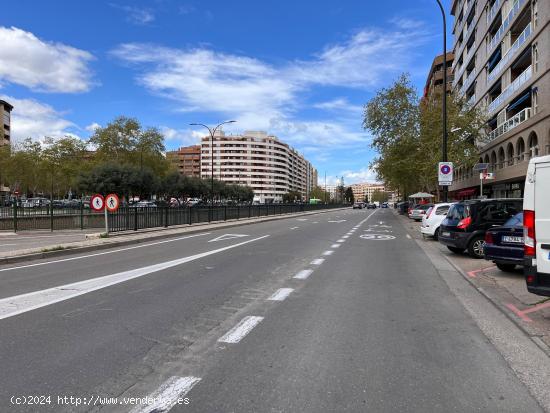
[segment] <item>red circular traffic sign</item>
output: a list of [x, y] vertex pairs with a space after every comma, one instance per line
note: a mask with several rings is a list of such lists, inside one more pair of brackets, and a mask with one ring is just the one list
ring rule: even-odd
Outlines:
[[97, 195], [93, 195], [90, 201], [90, 208], [96, 211], [102, 211], [105, 205], [105, 201], [103, 196], [99, 194], [95, 194]]
[[115, 212], [118, 208], [120, 204], [119, 197], [115, 194], [110, 194], [105, 197], [105, 205], [108, 211], [111, 212]]
[[451, 171], [451, 169], [449, 165], [442, 165], [441, 168], [441, 173], [445, 174], [445, 175], [450, 173]]

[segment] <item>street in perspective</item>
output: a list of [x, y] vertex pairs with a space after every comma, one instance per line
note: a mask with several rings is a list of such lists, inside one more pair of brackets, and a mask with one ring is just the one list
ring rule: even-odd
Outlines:
[[27, 0], [4, 5], [0, 24], [0, 412], [120, 412], [131, 413], [194, 412], [550, 412], [550, 2], [541, 0], [437, 0], [381, 2], [288, 2], [136, 0], [84, 2]]

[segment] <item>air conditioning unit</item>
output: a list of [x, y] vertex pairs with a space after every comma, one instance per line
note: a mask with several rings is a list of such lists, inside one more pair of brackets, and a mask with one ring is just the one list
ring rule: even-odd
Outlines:
[[506, 122], [506, 109], [504, 109], [498, 113], [497, 118], [497, 127], [501, 125]]

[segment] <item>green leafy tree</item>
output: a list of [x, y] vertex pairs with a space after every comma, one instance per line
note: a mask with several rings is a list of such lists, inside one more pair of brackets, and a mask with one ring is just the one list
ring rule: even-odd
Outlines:
[[354, 203], [354, 196], [353, 191], [351, 187], [347, 187], [345, 191], [345, 201], [348, 203]]
[[283, 195], [283, 202], [286, 203], [293, 203], [301, 200], [302, 198], [302, 196], [300, 192], [296, 191], [289, 191], [288, 193], [284, 194]]
[[371, 200], [372, 198], [372, 202], [381, 202], [379, 203], [387, 202], [389, 198], [389, 194], [386, 192], [378, 190], [376, 190], [372, 193]]
[[324, 202], [326, 200], [328, 203], [330, 200], [330, 196], [324, 190], [324, 189], [318, 186], [315, 186], [312, 190], [310, 194], [311, 199], [312, 198], [319, 199]]

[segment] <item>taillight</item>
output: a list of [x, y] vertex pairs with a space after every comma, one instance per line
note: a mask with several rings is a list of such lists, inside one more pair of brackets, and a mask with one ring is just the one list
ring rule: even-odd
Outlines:
[[489, 244], [493, 244], [493, 236], [491, 232], [486, 232], [485, 235], [485, 243]]
[[466, 229], [471, 223], [471, 217], [467, 217], [463, 219], [458, 223], [457, 228], [462, 229]]
[[535, 212], [530, 210], [524, 210], [524, 256], [536, 256], [536, 248], [535, 225]]

